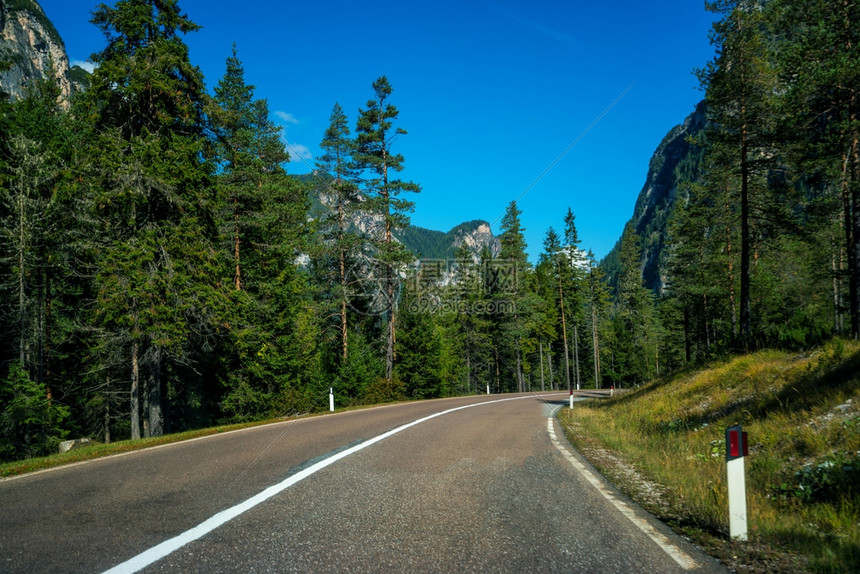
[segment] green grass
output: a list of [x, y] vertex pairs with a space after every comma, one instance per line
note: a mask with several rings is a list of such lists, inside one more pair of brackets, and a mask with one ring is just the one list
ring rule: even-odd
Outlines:
[[[718, 554], [724, 553], [738, 571], [831, 572], [860, 571], [860, 389], [860, 343], [837, 340], [804, 355], [770, 351], [724, 360], [697, 372], [690, 372], [657, 381], [605, 401], [590, 401], [560, 415], [571, 441], [624, 489], [625, 475], [597, 453], [605, 448], [649, 480], [663, 487], [661, 501], [646, 500], [644, 506]], [[750, 543], [729, 542], [724, 447], [725, 427], [740, 423], [749, 434], [750, 455], [746, 460]], [[642, 489], [628, 483], [626, 489], [635, 499]]]

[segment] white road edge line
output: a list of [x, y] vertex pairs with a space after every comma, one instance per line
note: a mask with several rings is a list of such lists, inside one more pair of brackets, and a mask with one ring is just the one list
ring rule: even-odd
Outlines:
[[535, 394], [523, 397], [507, 398], [461, 406], [436, 413], [403, 425], [338, 453], [309, 467], [266, 489], [254, 496], [213, 516], [196, 526], [143, 552], [120, 564], [104, 572], [104, 574], [131, 574], [137, 572], [212, 531], [288, 488], [328, 466], [361, 450], [409, 428], [438, 417], [468, 408], [509, 401], [535, 398]]
[[570, 452], [558, 439], [554, 429], [554, 414], [548, 418], [548, 432], [552, 442], [560, 452], [572, 465], [580, 473], [608, 500], [626, 517], [685, 570], [692, 570], [698, 568], [698, 563], [684, 552], [667, 537], [658, 531], [650, 524], [635, 513], [631, 507], [613, 494], [603, 481], [599, 480], [598, 477], [573, 456]]

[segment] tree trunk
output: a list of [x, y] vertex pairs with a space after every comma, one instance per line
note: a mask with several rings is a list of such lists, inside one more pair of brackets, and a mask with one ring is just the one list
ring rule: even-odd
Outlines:
[[347, 312], [347, 288], [345, 255], [345, 250], [343, 246], [345, 225], [344, 222], [344, 213], [342, 201], [338, 201], [339, 231], [338, 237], [339, 245], [339, 268], [341, 292], [341, 334], [342, 356], [342, 364], [346, 365], [348, 358], [348, 335]]
[[[852, 154], [853, 164], [849, 174], [849, 179], [851, 191], [852, 235], [852, 241], [851, 248], [854, 256], [849, 260], [850, 273], [851, 297], [850, 301], [852, 325], [852, 337], [856, 339], [860, 336], [860, 134], [855, 130], [852, 139]], [[851, 125], [856, 126], [857, 119], [855, 111], [855, 96], [852, 94], [851, 103], [852, 101]]]
[[853, 272], [854, 255], [855, 247], [853, 236], [852, 209], [852, 198], [850, 181], [849, 158], [849, 153], [843, 153], [842, 159], [841, 190], [843, 213], [843, 220], [842, 225], [845, 236], [845, 240], [849, 270], [848, 274], [849, 284], [849, 315], [851, 323], [852, 333], [857, 320], [857, 309], [853, 304], [854, 297], [857, 287]]
[[569, 390], [572, 390], [570, 375], [569, 358], [569, 353], [567, 337], [565, 312], [564, 303], [563, 290], [561, 284], [561, 275], [559, 272], [559, 291], [562, 326], [562, 333], [565, 369], [565, 381]]
[[149, 424], [149, 436], [156, 437], [164, 435], [164, 423], [161, 388], [161, 361], [162, 353], [161, 348], [156, 346], [154, 350], [154, 355], [151, 366], [149, 370], [148, 382]]
[[111, 421], [110, 405], [111, 399], [111, 383], [109, 375], [106, 379], [105, 391], [104, 425], [104, 443], [108, 445], [111, 441], [111, 431], [110, 427]]
[[831, 247], [832, 251], [831, 256], [832, 290], [833, 304], [833, 329], [836, 334], [841, 334], [842, 330], [841, 305], [842, 305], [841, 296], [841, 284], [840, 286], [842, 271], [842, 248], [837, 239], [834, 237], [831, 238]]
[[26, 265], [25, 256], [27, 252], [26, 236], [25, 231], [25, 213], [24, 170], [19, 168], [19, 208], [18, 219], [19, 227], [18, 231], [19, 235], [18, 254], [18, 294], [19, 334], [19, 362], [22, 369], [29, 373], [26, 363], [26, 326], [27, 320], [25, 290], [25, 283]]
[[687, 303], [683, 302], [683, 321], [684, 335], [685, 357], [685, 363], [689, 364], [691, 360], [691, 340], [689, 310]]
[[495, 375], [496, 392], [498, 393], [501, 392], [500, 381], [500, 367], [499, 363], [498, 352], [496, 348], [494, 348]]
[[552, 349], [550, 344], [547, 355], [547, 359], [548, 367], [550, 382], [550, 390], [556, 390], [555, 382], [552, 365]]
[[[750, 212], [749, 189], [750, 169], [748, 157], [748, 138], [746, 120], [742, 118], [741, 133], [741, 230], [740, 307], [740, 327], [742, 344], [745, 351], [750, 349], [752, 332], [751, 319], [751, 296], [750, 285], [751, 281], [750, 266], [750, 251], [751, 247], [750, 230]], [[745, 118], [746, 110], [743, 101], [741, 107], [741, 117]]]
[[542, 338], [539, 341], [539, 349], [540, 369], [541, 391], [545, 391], [544, 370], [543, 355], [543, 351]]
[[[725, 228], [726, 242], [726, 247], [728, 266], [728, 278], [729, 296], [731, 315], [731, 331], [733, 337], [737, 337], [738, 333], [737, 313], [736, 308], [734, 281], [734, 267], [731, 234], [731, 229], [727, 224]], [[726, 203], [726, 216], [729, 212], [729, 207]]]
[[[386, 291], [387, 319], [386, 370], [386, 377], [390, 382], [393, 377], [393, 369], [396, 358], [395, 351], [395, 308], [394, 295], [395, 287], [394, 270], [391, 263], [386, 263]], [[390, 248], [392, 240], [391, 218], [387, 171], [387, 151], [383, 145], [382, 154], [382, 194], [385, 210], [385, 242], [386, 248]], [[386, 136], [383, 132], [383, 143]]]
[[574, 322], [574, 354], [575, 376], [576, 389], [579, 390], [581, 387], [580, 373], [580, 369], [578, 351], [578, 347], [579, 343], [578, 338], [578, 325]]
[[137, 341], [133, 339], [131, 347], [131, 374], [130, 407], [131, 439], [137, 439], [141, 438], [140, 418], [139, 391], [139, 346]]
[[45, 273], [45, 308], [44, 331], [44, 370], [43, 381], [46, 388], [48, 400], [52, 400], [53, 396], [52, 390], [51, 355], [52, 350], [51, 345], [52, 305], [50, 262], [50, 257], [48, 257]]
[[471, 391], [471, 355], [470, 351], [467, 346], [466, 351], [466, 381], [465, 390]]
[[708, 299], [706, 293], [703, 297], [703, 309], [702, 307], [703, 314], [705, 337], [706, 352], [709, 354], [710, 352], [710, 327], [708, 305]]
[[521, 348], [519, 340], [517, 340], [516, 349], [516, 364], [517, 372], [518, 392], [524, 392], [524, 380], [522, 367]]
[[[848, 257], [849, 289], [849, 302], [852, 338], [860, 338], [860, 132], [857, 127], [857, 91], [851, 89], [847, 104], [850, 132], [845, 134], [849, 149], [843, 161], [843, 198], [845, 214]], [[850, 54], [852, 48], [852, 27], [850, 15], [851, 2], [844, 0], [842, 6], [844, 25], [845, 51]]]
[[592, 305], [592, 329], [593, 341], [594, 363], [594, 372], [595, 388], [597, 389], [601, 388], [600, 379], [599, 341], [598, 332], [597, 311], [594, 305]]
[[241, 278], [240, 255], [240, 231], [238, 207], [238, 200], [234, 196], [234, 253], [235, 269], [234, 284], [237, 291], [241, 290]]

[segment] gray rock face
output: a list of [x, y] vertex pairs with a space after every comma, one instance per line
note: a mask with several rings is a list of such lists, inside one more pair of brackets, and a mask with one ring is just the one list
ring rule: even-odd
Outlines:
[[477, 262], [485, 245], [494, 257], [498, 255], [501, 249], [499, 238], [494, 235], [488, 223], [481, 222], [470, 231], [456, 228], [452, 231], [454, 247], [458, 248], [464, 244], [472, 254], [473, 260]]
[[27, 86], [36, 80], [46, 77], [46, 70], [52, 70], [60, 89], [66, 106], [73, 92], [73, 84], [70, 78], [69, 62], [64, 43], [36, 0], [0, 0], [0, 61], [9, 63], [11, 68], [0, 73], [0, 88], [11, 96], [13, 100], [24, 97]]
[[[702, 101], [682, 124], [671, 129], [663, 139], [652, 156], [645, 182], [637, 199], [631, 220], [642, 247], [641, 271], [645, 286], [659, 296], [666, 286], [666, 253], [668, 224], [679, 198], [679, 185], [695, 180], [702, 154], [702, 148], [691, 142], [705, 127], [705, 107]], [[619, 269], [617, 261], [620, 244], [620, 240], [603, 261], [611, 263], [606, 267], [610, 282], [614, 282], [615, 275]]]

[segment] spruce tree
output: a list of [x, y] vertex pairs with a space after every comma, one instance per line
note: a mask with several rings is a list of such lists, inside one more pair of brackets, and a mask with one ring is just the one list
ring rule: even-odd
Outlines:
[[515, 309], [512, 315], [503, 315], [497, 318], [499, 330], [499, 343], [497, 347], [505, 352], [500, 358], [505, 364], [513, 366], [519, 393], [525, 390], [523, 359], [523, 340], [528, 334], [525, 323], [521, 318], [526, 317], [532, 306], [527, 302], [529, 265], [526, 252], [527, 245], [520, 219], [521, 212], [513, 200], [508, 206], [501, 222], [499, 264], [493, 270], [493, 279], [497, 301], [509, 300]]
[[542, 262], [546, 264], [549, 270], [548, 278], [554, 292], [552, 297], [553, 307], [557, 307], [561, 328], [565, 383], [569, 391], [573, 389], [572, 385], [570, 365], [570, 355], [568, 341], [569, 299], [566, 303], [566, 298], [571, 294], [566, 290], [570, 282], [566, 280], [569, 273], [569, 262], [567, 252], [563, 249], [558, 235], [551, 226], [547, 231], [544, 243], [544, 252], [541, 256]]
[[216, 234], [211, 166], [203, 160], [206, 96], [201, 71], [189, 62], [188, 49], [180, 36], [200, 28], [179, 10], [177, 0], [121, 0], [113, 7], [99, 5], [91, 21], [103, 31], [108, 45], [92, 57], [97, 65], [90, 89], [77, 101], [76, 113], [92, 126], [88, 139], [88, 177], [95, 216], [104, 235], [95, 260], [99, 323], [127, 355], [125, 372], [130, 374], [131, 436], [141, 436], [139, 413], [141, 398], [144, 404], [143, 435], [162, 435], [166, 425], [164, 403], [168, 390], [182, 391], [174, 366], [192, 360], [191, 333], [207, 331], [212, 324], [212, 310], [220, 307], [216, 283], [221, 274], [214, 247]]
[[219, 166], [217, 180], [220, 230], [228, 245], [231, 273], [231, 304], [224, 320], [232, 327], [223, 342], [220, 365], [228, 386], [221, 402], [223, 412], [233, 419], [247, 420], [306, 408], [303, 393], [314, 372], [316, 321], [305, 300], [306, 276], [297, 269], [296, 259], [305, 249], [307, 202], [305, 187], [287, 174], [284, 166], [289, 160], [280, 128], [271, 120], [267, 100], [255, 98], [255, 87], [245, 82], [244, 69], [234, 46], [232, 55], [227, 59], [225, 76], [218, 83], [210, 110], [211, 133], [214, 158]]
[[254, 245], [261, 245], [267, 214], [266, 204], [273, 191], [271, 187], [274, 179], [285, 174], [283, 165], [290, 160], [281, 137], [281, 129], [270, 120], [267, 101], [254, 98], [255, 86], [246, 84], [243, 67], [234, 44], [232, 56], [227, 59], [225, 74], [216, 87], [210, 114], [216, 161], [220, 165], [219, 188], [229, 229], [228, 235], [232, 237], [233, 285], [237, 291], [243, 288], [242, 265], [242, 252], [246, 249], [252, 252]]

